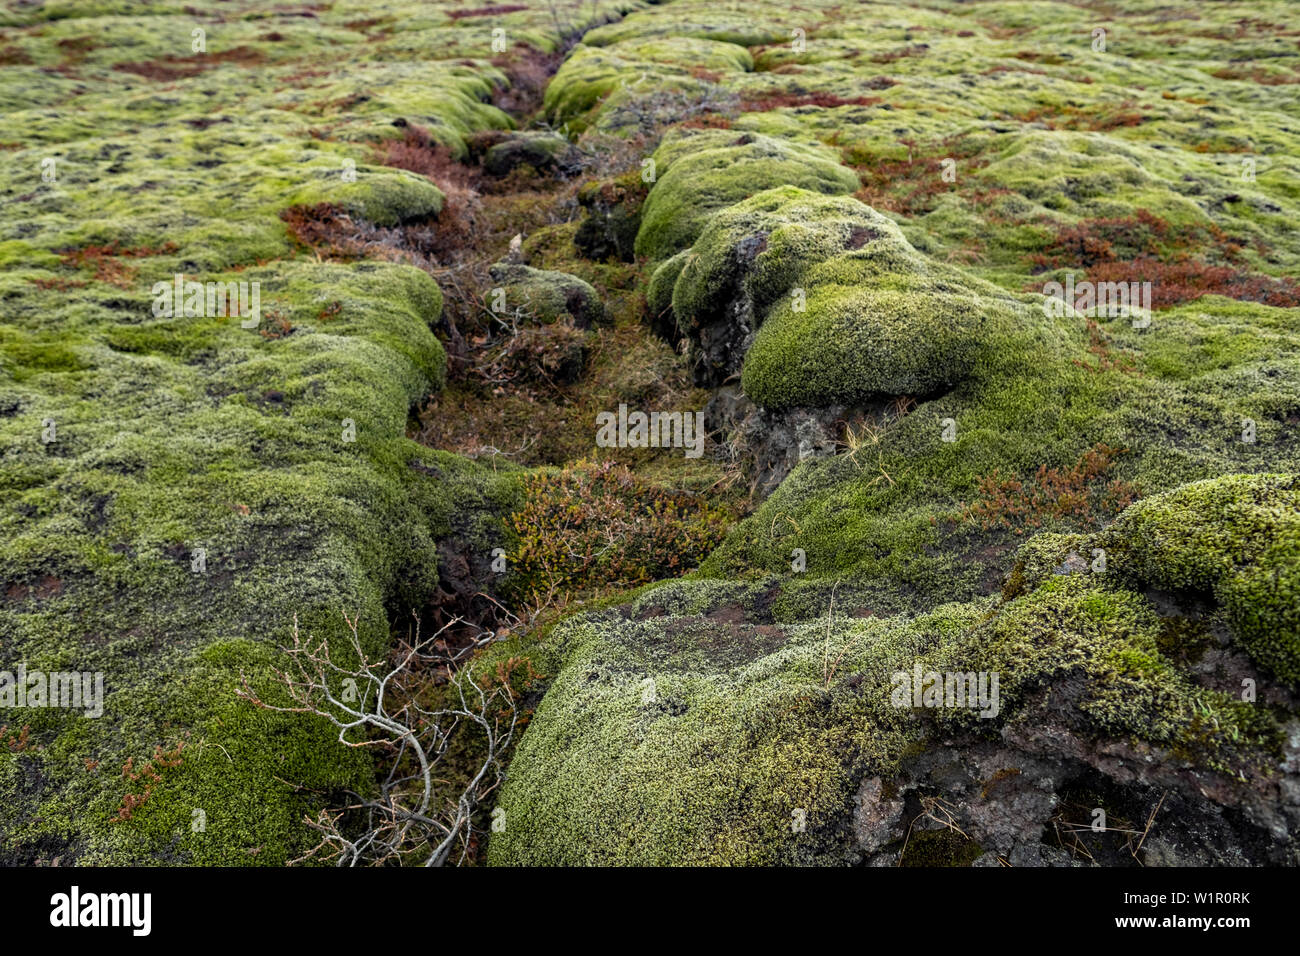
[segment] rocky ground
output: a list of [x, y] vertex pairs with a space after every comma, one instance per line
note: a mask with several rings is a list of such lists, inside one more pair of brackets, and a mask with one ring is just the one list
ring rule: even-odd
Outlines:
[[[1300, 31], [1286, 3], [804, 2], [308, 3], [232, 0], [213, 13], [172, 3], [20, 2], [0, 6], [0, 448], [0, 667], [104, 672], [104, 716], [0, 704], [0, 862], [286, 864], [319, 842], [308, 821], [375, 787], [385, 765], [313, 716], [252, 707], [241, 688], [273, 702], [291, 628], [343, 643], [353, 618], [364, 650], [380, 657], [411, 629], [457, 621], [496, 637], [473, 657], [524, 714], [498, 786], [483, 793], [462, 858], [488, 864], [1296, 865], [1300, 812], [1300, 237]], [[596, 423], [620, 409], [702, 414], [704, 450], [601, 447]], [[156, 308], [175, 278], [261, 283], [260, 322]], [[1080, 283], [1150, 283], [1151, 314], [1085, 314], [1049, 296]], [[897, 687], [928, 674], [996, 675], [995, 705], [956, 708]], [[484, 743], [468, 731], [450, 746], [436, 800], [453, 802]]]

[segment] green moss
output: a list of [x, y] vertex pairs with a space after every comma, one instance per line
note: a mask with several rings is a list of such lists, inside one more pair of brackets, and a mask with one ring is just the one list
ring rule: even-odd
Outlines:
[[1133, 505], [1098, 540], [1114, 556], [1108, 565], [1121, 575], [1165, 589], [1211, 592], [1222, 605], [1230, 627], [1252, 658], [1292, 686], [1300, 681], [1300, 478], [1284, 475], [1236, 475], [1199, 482]]
[[827, 194], [851, 193], [857, 186], [857, 179], [829, 150], [758, 135], [715, 130], [679, 130], [667, 135], [654, 156], [657, 180], [643, 206], [641, 227], [636, 240], [636, 254], [654, 260], [664, 259], [692, 244], [715, 212], [768, 188], [787, 185]]
[[849, 197], [833, 197], [788, 186], [761, 192], [712, 216], [686, 258], [673, 287], [672, 305], [678, 326], [690, 332], [708, 324], [733, 322], [741, 310], [759, 330], [744, 360], [743, 385], [748, 396], [768, 408], [857, 402], [878, 395], [923, 395], [950, 388], [978, 361], [985, 342], [1002, 337], [1014, 322], [1029, 323], [1024, 305], [954, 268], [930, 261], [913, 249], [893, 222]]
[[675, 285], [690, 257], [690, 250], [683, 250], [660, 264], [654, 271], [648, 284], [646, 294], [646, 312], [652, 326], [668, 337], [677, 337], [678, 325], [672, 307], [672, 301]]
[[628, 262], [633, 261], [636, 236], [640, 226], [641, 208], [648, 190], [638, 168], [606, 180], [589, 181], [579, 188], [577, 199], [588, 213], [574, 234], [574, 245], [584, 257], [600, 261], [613, 258]]
[[[1010, 599], [1035, 589], [1053, 575], [1073, 572], [1088, 567], [1093, 558], [1087, 546], [1087, 537], [1077, 534], [1044, 533], [1033, 536], [1016, 551], [1014, 566], [1003, 589], [1003, 596]], [[1073, 567], [1069, 564], [1073, 555], [1075, 562]]]
[[504, 176], [518, 166], [525, 165], [542, 172], [553, 170], [559, 164], [565, 163], [574, 151], [571, 143], [563, 137], [547, 132], [526, 132], [513, 134], [507, 139], [490, 147], [484, 155], [482, 165], [487, 173], [494, 176]]
[[630, 102], [650, 96], [661, 97], [675, 93], [706, 94], [709, 84], [703, 77], [752, 69], [752, 59], [748, 51], [731, 43], [683, 36], [656, 37], [650, 40], [605, 43], [598, 28], [587, 34], [547, 87], [542, 108], [550, 122], [564, 125], [577, 133], [594, 124], [608, 131], [619, 131], [626, 123], [615, 115]]
[[[244, 677], [262, 694], [275, 695], [274, 665], [296, 619], [303, 632], [337, 641], [347, 636], [343, 613], [356, 617], [366, 649], [380, 655], [390, 642], [389, 620], [426, 605], [439, 588], [440, 540], [486, 561], [504, 539], [503, 517], [519, 505], [516, 468], [480, 465], [407, 440], [408, 410], [444, 385], [446, 354], [431, 329], [441, 316], [442, 294], [424, 270], [385, 263], [326, 264], [296, 255], [278, 214], [292, 204], [333, 202], [369, 226], [437, 216], [444, 194], [423, 175], [367, 164], [371, 145], [416, 123], [460, 157], [472, 133], [514, 124], [487, 99], [508, 80], [483, 32], [457, 25], [439, 9], [398, 8], [404, 29], [367, 35], [355, 8], [320, 9], [308, 20], [262, 3], [244, 4], [233, 18], [180, 14], [169, 4], [59, 4], [0, 16], [33, 64], [0, 67], [0, 139], [10, 160], [0, 170], [3, 319], [0, 323], [0, 494], [7, 504], [0, 517], [0, 650], [6, 663], [104, 673], [105, 716], [94, 720], [56, 710], [5, 710], [0, 724], [31, 728], [29, 750], [0, 749], [0, 856], [16, 863], [283, 865], [318, 842], [303, 824], [343, 788], [364, 789], [372, 779], [369, 761], [318, 721], [259, 710], [234, 696]], [[155, 315], [151, 288], [179, 274], [190, 280], [259, 282], [261, 323], [247, 330], [234, 317]], [[120, 823], [112, 821], [141, 784], [121, 774], [181, 745], [178, 764], [162, 768], [149, 798]], [[545, 10], [499, 16], [514, 38], [554, 46], [555, 21]], [[207, 53], [189, 49], [195, 27], [207, 29]], [[44, 159], [55, 160], [56, 179], [42, 180]]]
[[[488, 860], [496, 864], [852, 863], [854, 850], [839, 836], [850, 823], [854, 793], [864, 776], [891, 775], [907, 760], [960, 728], [993, 734], [1024, 721], [1041, 724], [1044, 709], [1086, 737], [1127, 737], [1181, 750], [1200, 765], [1218, 768], [1258, 765], [1270, 759], [1281, 733], [1273, 718], [1231, 697], [1199, 687], [1158, 649], [1159, 615], [1136, 593], [1101, 590], [1099, 583], [1075, 576], [998, 607], [987, 601], [941, 607], [922, 617], [854, 618], [832, 609], [793, 624], [776, 624], [764, 616], [772, 585], [684, 582], [653, 589], [619, 610], [578, 617], [551, 632], [561, 664], [518, 749], [499, 803], [506, 829], [492, 835]], [[1000, 674], [1000, 711], [990, 720], [969, 709], [940, 708], [918, 715], [891, 702], [891, 674], [918, 666], [927, 671], [991, 671]], [[943, 862], [969, 862], [976, 848], [952, 845]], [[794, 810], [804, 811], [805, 832], [790, 825]], [[1068, 702], [1047, 691], [1071, 687]]]
[[911, 867], [959, 867], [968, 866], [983, 853], [982, 847], [949, 828], [915, 832], [910, 834], [898, 866]]

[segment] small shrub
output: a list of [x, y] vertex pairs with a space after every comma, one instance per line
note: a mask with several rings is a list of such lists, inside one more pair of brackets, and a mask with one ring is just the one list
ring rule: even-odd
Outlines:
[[612, 460], [596, 463], [581, 461], [556, 473], [541, 473], [525, 484], [525, 505], [507, 519], [507, 527], [518, 543], [512, 550], [513, 590], [524, 600], [564, 593], [633, 586], [682, 573], [697, 565], [721, 540], [733, 516], [696, 495], [659, 488]]
[[1024, 526], [1039, 527], [1048, 519], [1071, 519], [1084, 524], [1096, 524], [1105, 516], [1119, 512], [1136, 498], [1136, 488], [1120, 479], [1102, 480], [1116, 457], [1125, 451], [1100, 443], [1085, 452], [1070, 469], [1050, 468], [1041, 464], [1031, 482], [1022, 482], [1013, 478], [1004, 478], [998, 470], [978, 480], [979, 499], [963, 508], [963, 519], [979, 524], [983, 528]]

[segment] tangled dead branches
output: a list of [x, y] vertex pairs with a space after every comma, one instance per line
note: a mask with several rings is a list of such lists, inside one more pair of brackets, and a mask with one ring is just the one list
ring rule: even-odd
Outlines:
[[[345, 806], [324, 809], [306, 824], [321, 834], [321, 842], [291, 864], [317, 858], [333, 860], [337, 866], [422, 864], [430, 867], [467, 859], [479, 832], [474, 825], [475, 814], [503, 780], [502, 756], [510, 746], [520, 720], [516, 704], [520, 695], [501, 668], [476, 674], [472, 653], [492, 640], [491, 632], [482, 631], [470, 642], [449, 640], [451, 633], [463, 634], [467, 621], [452, 619], [431, 635], [421, 636], [417, 620], [413, 635], [384, 660], [369, 660], [358, 632], [357, 619], [344, 616], [351, 637], [339, 648], [300, 633], [295, 615], [292, 646], [283, 648], [292, 663], [276, 673], [291, 702], [282, 706], [268, 702], [245, 681], [237, 695], [266, 710], [321, 716], [338, 728], [338, 740], [349, 747], [373, 748], [382, 752], [376, 793], [365, 795], [350, 792]], [[450, 747], [461, 733], [474, 735], [473, 764], [449, 789], [449, 778], [458, 777], [444, 765]]]

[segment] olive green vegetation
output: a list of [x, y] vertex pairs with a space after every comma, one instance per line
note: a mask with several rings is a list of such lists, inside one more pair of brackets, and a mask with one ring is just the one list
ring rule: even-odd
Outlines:
[[490, 147], [484, 155], [482, 165], [485, 172], [494, 176], [503, 176], [521, 165], [528, 166], [537, 171], [546, 171], [556, 168], [557, 164], [564, 164], [573, 151], [573, 145], [562, 136], [549, 132], [523, 132], [513, 134], [507, 139]]
[[[860, 859], [852, 838], [854, 795], [865, 776], [888, 775], [953, 732], [1026, 737], [1049, 721], [1090, 742], [1123, 741], [1237, 787], [1275, 774], [1288, 709], [1248, 702], [1188, 668], [1191, 650], [1219, 631], [1261, 682], [1295, 686], [1300, 667], [1296, 474], [1300, 472], [1300, 309], [1294, 307], [1300, 248], [1295, 231], [1300, 61], [1281, 2], [1202, 6], [1183, 19], [1153, 0], [1100, 11], [1053, 3], [743, 4], [674, 0], [589, 32], [547, 90], [554, 118], [582, 131], [638, 133], [629, 116], [662, 114], [662, 102], [693, 119], [662, 137], [635, 248], [653, 267], [646, 293], [649, 320], [697, 345], [708, 329], [745, 323], [742, 389], [765, 408], [849, 406], [843, 454], [804, 461], [688, 579], [648, 588], [628, 604], [562, 622], [546, 638], [556, 676], [520, 744], [498, 804], [508, 824], [490, 843], [491, 863], [844, 863]], [[989, 721], [968, 712], [891, 707], [889, 674], [923, 669], [1001, 672], [1002, 713]], [[1097, 277], [1153, 282], [1158, 306], [1150, 324], [1044, 310], [1043, 283]], [[645, 50], [683, 38], [709, 40], [695, 61], [683, 45], [663, 68]], [[746, 49], [751, 62], [722, 63], [717, 43]], [[807, 832], [791, 832], [792, 810], [807, 812]]]
[[[490, 99], [519, 55], [559, 48], [555, 19], [543, 9], [461, 21], [446, 15], [460, 4], [337, 3], [301, 13], [261, 2], [234, 2], [211, 16], [165, 3], [63, 3], [0, 11], [0, 191], [6, 212], [0, 225], [0, 500], [0, 669], [102, 671], [106, 698], [101, 719], [57, 709], [0, 709], [0, 858], [9, 863], [284, 864], [317, 842], [303, 823], [343, 787], [367, 788], [373, 767], [321, 721], [260, 710], [234, 696], [244, 675], [257, 692], [278, 699], [272, 668], [296, 618], [303, 632], [341, 642], [354, 615], [369, 654], [389, 646], [389, 619], [406, 619], [438, 590], [438, 541], [450, 535], [484, 556], [505, 537], [501, 519], [519, 505], [518, 473], [425, 448], [405, 438], [410, 408], [443, 385], [447, 357], [432, 330], [443, 296], [426, 272], [390, 263], [325, 264], [295, 252], [279, 213], [292, 206], [334, 203], [361, 224], [381, 228], [438, 215], [445, 196], [428, 178], [373, 164], [374, 146], [416, 124], [460, 157], [471, 133], [515, 125]], [[234, 316], [158, 314], [154, 286], [178, 275], [192, 282], [259, 282], [260, 323], [246, 330]], [[580, 28], [637, 5], [585, 5], [564, 15]], [[511, 51], [499, 58], [491, 48], [494, 25], [508, 30]], [[179, 748], [155, 763], [157, 781], [123, 775]]]
[[762, 326], [745, 357], [743, 387], [748, 397], [768, 408], [849, 404], [880, 394], [926, 395], [950, 386], [965, 375], [988, 342], [1015, 324], [1026, 325], [1029, 308], [989, 284], [915, 252], [892, 221], [850, 197], [829, 197], [788, 186], [761, 192], [714, 215], [692, 248], [673, 287], [672, 308], [679, 325], [689, 328], [724, 319], [739, 298]]
[[[752, 331], [734, 358], [745, 394], [768, 409], [845, 407], [844, 454], [806, 461], [687, 578], [605, 598], [596, 610], [494, 645], [485, 663], [525, 657], [551, 681], [509, 767], [490, 863], [853, 863], [852, 809], [858, 784], [955, 735], [1026, 737], [1050, 721], [1095, 744], [1121, 740], [1231, 787], [1274, 774], [1285, 706], [1250, 706], [1187, 669], [1188, 654], [1220, 630], [1266, 682], [1298, 682], [1300, 331], [1290, 279], [1300, 271], [1299, 55], [1283, 1], [1208, 5], [1175, 17], [1157, 0], [1105, 12], [1048, 2], [844, 4], [678, 0], [566, 5], [559, 12], [583, 36], [545, 92], [543, 117], [584, 148], [615, 136], [646, 149], [614, 226], [648, 264], [647, 310], [658, 328], [691, 337], [742, 312]], [[461, 3], [341, 2], [300, 12], [239, 0], [211, 19], [164, 3], [68, 2], [0, 11], [0, 265], [0, 489], [0, 666], [105, 672], [105, 717], [32, 709], [0, 713], [0, 857], [6, 862], [285, 863], [316, 842], [300, 820], [370, 778], [371, 766], [312, 719], [257, 710], [234, 696], [243, 674], [265, 695], [293, 618], [315, 637], [343, 638], [352, 613], [371, 653], [438, 588], [438, 541], [452, 536], [474, 555], [509, 542], [501, 517], [521, 511], [527, 473], [427, 449], [404, 438], [408, 410], [443, 385], [439, 289], [419, 269], [386, 263], [324, 264], [294, 251], [279, 216], [287, 207], [334, 203], [367, 228], [426, 222], [446, 199], [425, 177], [373, 164], [374, 146], [416, 124], [460, 158], [471, 135], [516, 124], [488, 101], [522, 54], [563, 48], [549, 8], [451, 18]], [[1153, 281], [1163, 300], [1149, 327], [1043, 311], [1043, 283], [1095, 272]], [[1002, 673], [998, 717], [893, 707], [890, 674], [922, 668]], [[498, 264], [508, 303], [545, 321], [601, 308], [598, 294], [547, 246], [546, 270]], [[172, 278], [261, 282], [262, 324], [248, 331], [231, 318], [155, 316], [152, 287]], [[113, 822], [144, 785], [121, 774], [183, 744], [178, 764], [164, 757], [147, 801]], [[564, 155], [557, 136], [531, 133], [511, 141], [544, 166]], [[975, 847], [920, 846], [916, 859], [968, 863]], [[506, 29], [509, 53], [491, 50], [495, 27]], [[807, 812], [807, 832], [792, 833], [792, 810]]]
[[[1040, 718], [1041, 688], [1070, 677], [1069, 724], [1076, 734], [1134, 739], [1155, 747], [1176, 748], [1190, 760], [1231, 775], [1262, 771], [1283, 734], [1276, 716], [1196, 684], [1159, 650], [1161, 617], [1139, 596], [1084, 576], [1055, 576], [1030, 593], [1003, 604], [992, 598], [942, 606], [916, 617], [857, 618], [840, 606], [793, 623], [776, 620], [764, 606], [781, 582], [743, 584], [691, 581], [661, 585], [620, 610], [587, 614], [555, 629], [548, 640], [564, 662], [520, 743], [501, 800], [507, 826], [492, 838], [488, 859], [495, 864], [839, 864], [861, 860], [850, 839], [853, 795], [864, 777], [893, 774], [908, 757], [960, 731], [989, 736], [1033, 726]], [[988, 671], [1002, 674], [999, 713], [987, 720], [970, 711], [939, 708], [923, 714], [891, 702], [891, 674], [918, 666], [924, 671]], [[806, 813], [806, 832], [794, 832], [790, 821], [795, 810]]]
[[604, 132], [625, 131], [634, 121], [619, 108], [633, 105], [648, 92], [685, 101], [707, 92], [708, 82], [690, 71], [747, 71], [754, 65], [748, 51], [731, 43], [680, 36], [657, 37], [647, 41], [631, 40], [608, 47], [600, 45], [606, 28], [597, 28], [584, 35], [584, 42], [566, 60], [555, 80], [548, 86], [542, 107], [548, 120], [572, 133], [581, 133], [591, 127]]

